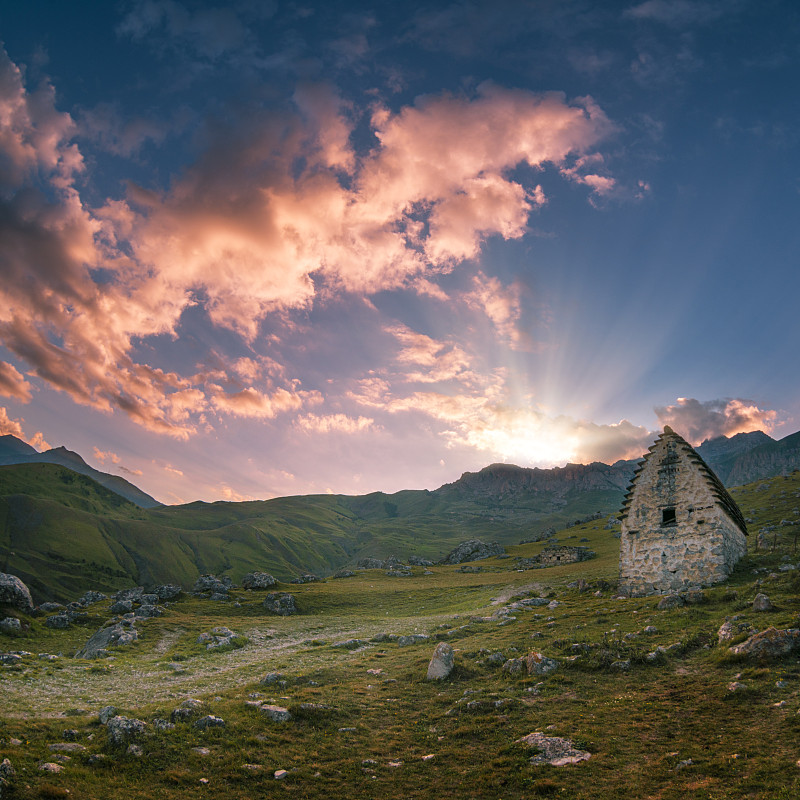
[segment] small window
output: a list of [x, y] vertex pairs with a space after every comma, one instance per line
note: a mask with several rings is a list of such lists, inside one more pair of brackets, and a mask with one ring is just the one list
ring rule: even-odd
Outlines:
[[662, 526], [672, 525], [676, 525], [676, 512], [675, 508], [663, 508], [662, 511]]

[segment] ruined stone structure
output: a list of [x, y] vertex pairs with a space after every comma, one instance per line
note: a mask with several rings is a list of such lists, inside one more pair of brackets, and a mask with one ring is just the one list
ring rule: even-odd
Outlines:
[[738, 560], [746, 553], [746, 524], [739, 508], [716, 476], [689, 444], [668, 426], [652, 446], [637, 470], [626, 495], [621, 513], [620, 588], [636, 595], [670, 592], [708, 585], [725, 580]]

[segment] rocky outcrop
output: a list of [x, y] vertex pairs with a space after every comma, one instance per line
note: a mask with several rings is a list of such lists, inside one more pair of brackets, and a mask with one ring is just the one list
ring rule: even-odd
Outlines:
[[32, 612], [34, 607], [29, 589], [17, 576], [5, 573], [0, 573], [0, 605], [9, 605], [21, 611], [28, 613]]
[[240, 635], [225, 626], [220, 626], [212, 629], [211, 631], [202, 633], [198, 636], [197, 643], [206, 644], [206, 649], [211, 650], [227, 646], [234, 644], [234, 640], [239, 639]]
[[130, 644], [138, 639], [138, 633], [134, 626], [132, 619], [123, 621], [101, 629], [94, 634], [84, 646], [75, 654], [74, 658], [89, 659], [102, 658], [110, 655], [107, 648], [123, 646]]
[[282, 616], [297, 614], [298, 612], [294, 596], [288, 593], [270, 593], [264, 598], [263, 605], [266, 611]]
[[242, 579], [242, 587], [245, 589], [263, 590], [271, 588], [277, 584], [277, 580], [270, 574], [262, 572], [255, 572], [246, 574]]
[[140, 738], [146, 733], [147, 725], [144, 721], [133, 718], [129, 718], [122, 716], [116, 716], [108, 720], [106, 726], [111, 742], [118, 745], [125, 744]]
[[201, 575], [194, 584], [192, 591], [196, 593], [227, 594], [228, 590], [232, 588], [233, 584], [230, 578], [226, 576], [220, 578], [213, 575]]
[[505, 553], [505, 549], [498, 542], [485, 543], [477, 539], [473, 539], [461, 543], [444, 558], [439, 563], [445, 565], [452, 565], [484, 559], [500, 555]]

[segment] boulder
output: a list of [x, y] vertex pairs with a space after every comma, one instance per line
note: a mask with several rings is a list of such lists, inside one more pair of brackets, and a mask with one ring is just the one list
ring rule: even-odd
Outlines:
[[98, 719], [101, 725], [106, 725], [110, 719], [116, 716], [116, 708], [112, 706], [107, 706], [102, 708], [98, 714]]
[[259, 706], [258, 705], [258, 710], [267, 716], [271, 720], [275, 722], [285, 722], [291, 720], [291, 714], [286, 708], [270, 704], [264, 704]]
[[570, 764], [575, 764], [590, 758], [591, 754], [586, 751], [582, 751], [575, 748], [570, 740], [565, 738], [548, 736], [540, 732], [534, 732], [518, 740], [517, 743], [524, 744], [539, 751], [530, 760], [530, 764], [547, 764], [555, 766], [562, 766]]
[[398, 646], [407, 646], [426, 641], [430, 638], [428, 634], [408, 634], [408, 635], [400, 635], [396, 641]]
[[138, 586], [120, 590], [113, 596], [114, 601], [123, 600], [130, 600], [135, 602], [139, 602], [144, 591], [144, 587], [139, 586]]
[[106, 725], [110, 740], [115, 744], [124, 744], [140, 738], [146, 733], [147, 725], [144, 721], [137, 719], [117, 715], [109, 719]]
[[0, 798], [8, 796], [10, 797], [13, 790], [13, 785], [16, 777], [16, 773], [9, 759], [5, 757], [0, 765]]
[[306, 573], [292, 580], [291, 583], [296, 584], [302, 584], [316, 582], [320, 580], [317, 576], [310, 573]]
[[194, 698], [187, 698], [175, 709], [171, 713], [170, 718], [172, 722], [184, 722], [203, 715], [207, 709], [206, 704], [201, 701]]
[[333, 574], [332, 578], [336, 579], [340, 579], [345, 578], [354, 577], [356, 573], [351, 570], [345, 569], [341, 569]]
[[226, 594], [232, 586], [232, 580], [225, 575], [221, 578], [211, 575], [201, 575], [194, 584], [193, 591], [199, 593], [207, 592], [221, 594]]
[[485, 543], [477, 539], [472, 539], [461, 543], [454, 549], [443, 559], [438, 563], [448, 565], [457, 564], [479, 560], [503, 554], [505, 550], [498, 542]]
[[386, 565], [386, 562], [380, 559], [370, 557], [366, 557], [359, 560], [357, 564], [357, 569], [384, 569]]
[[201, 633], [197, 640], [198, 643], [206, 643], [206, 649], [211, 650], [232, 644], [235, 639], [240, 638], [238, 634], [226, 627], [221, 626], [213, 628], [210, 632]]
[[0, 605], [9, 605], [17, 609], [28, 613], [32, 612], [34, 607], [29, 589], [19, 578], [13, 575], [5, 573], [0, 573]]
[[435, 649], [427, 670], [427, 680], [440, 680], [448, 677], [454, 666], [454, 652], [452, 646], [445, 642], [440, 642]]
[[54, 629], [67, 629], [70, 625], [70, 618], [68, 614], [64, 613], [55, 615], [46, 618], [45, 623], [46, 627]]
[[197, 719], [194, 723], [194, 727], [203, 730], [211, 728], [224, 727], [226, 724], [222, 718], [212, 715], [207, 715]]
[[14, 617], [6, 617], [0, 621], [0, 632], [8, 634], [21, 633], [21, 625], [20, 620]]
[[266, 611], [282, 616], [292, 615], [298, 613], [294, 596], [287, 593], [270, 593], [264, 598], [263, 605]]
[[753, 611], [760, 612], [767, 612], [775, 610], [775, 608], [767, 595], [759, 592], [754, 599], [752, 607]]
[[245, 575], [242, 579], [242, 588], [247, 589], [264, 590], [272, 587], [277, 584], [277, 580], [270, 574], [262, 572], [255, 572]]
[[686, 601], [678, 594], [667, 594], [660, 599], [657, 605], [657, 610], [668, 610], [684, 606]]
[[751, 636], [743, 642], [730, 648], [731, 652], [738, 655], [746, 655], [755, 659], [771, 660], [781, 658], [800, 646], [800, 629], [790, 629], [780, 630], [770, 626], [765, 630]]
[[407, 560], [409, 565], [427, 567], [432, 566], [434, 562], [428, 559], [423, 558], [419, 556], [411, 555]]
[[161, 585], [158, 585], [151, 588], [151, 593], [157, 596], [158, 600], [162, 602], [175, 599], [182, 593], [182, 589], [179, 585], [171, 584], [165, 584]]
[[84, 607], [104, 600], [108, 599], [108, 596], [99, 591], [89, 590], [82, 597], [78, 599], [77, 603]]
[[91, 659], [109, 656], [107, 648], [111, 646], [124, 646], [130, 644], [138, 639], [138, 631], [127, 621], [123, 623], [118, 623], [101, 629], [92, 636], [83, 648], [76, 652], [74, 658]]
[[119, 615], [128, 613], [133, 610], [133, 601], [129, 599], [120, 599], [111, 604], [109, 608], [110, 613]]

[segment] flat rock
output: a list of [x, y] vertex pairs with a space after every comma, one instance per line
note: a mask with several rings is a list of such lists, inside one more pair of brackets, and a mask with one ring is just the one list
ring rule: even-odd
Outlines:
[[573, 746], [571, 740], [565, 738], [548, 736], [540, 732], [534, 732], [516, 741], [540, 751], [530, 759], [530, 764], [549, 764], [555, 766], [562, 766], [587, 760], [592, 756], [589, 752], [579, 750]]
[[258, 710], [274, 722], [286, 722], [292, 719], [289, 710], [280, 706], [269, 704], [263, 704], [258, 706]]

